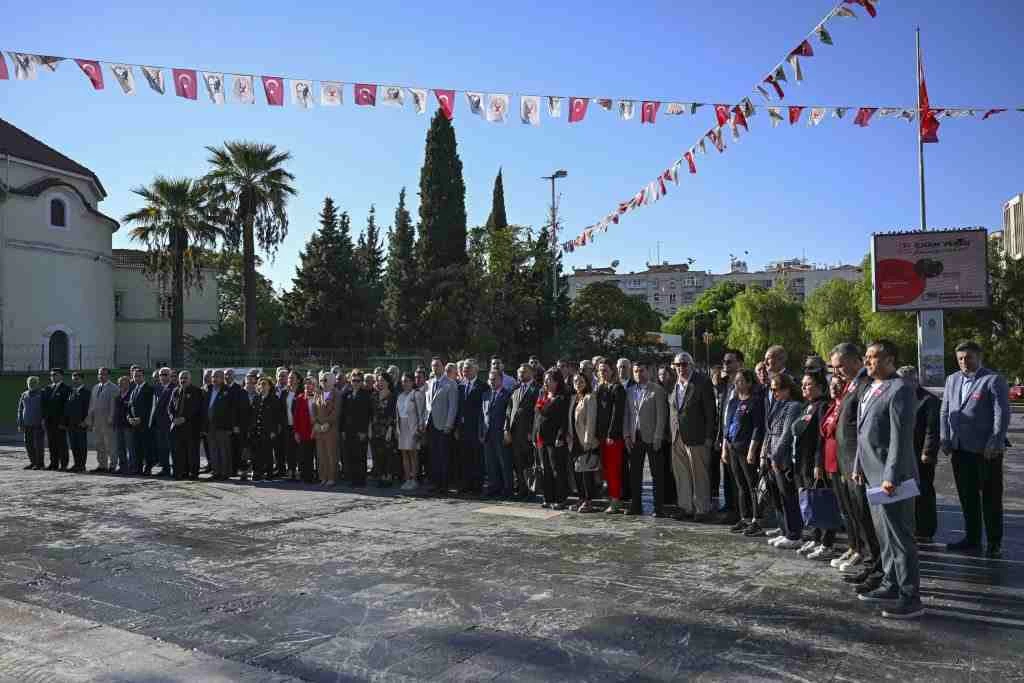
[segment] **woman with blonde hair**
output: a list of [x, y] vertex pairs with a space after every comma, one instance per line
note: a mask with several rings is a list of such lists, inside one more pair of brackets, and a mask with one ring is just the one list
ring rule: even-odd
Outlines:
[[320, 386], [313, 399], [314, 437], [316, 441], [317, 463], [321, 485], [326, 487], [335, 485], [338, 468], [338, 424], [340, 413], [340, 405], [334, 391], [334, 375], [329, 372], [320, 372]]

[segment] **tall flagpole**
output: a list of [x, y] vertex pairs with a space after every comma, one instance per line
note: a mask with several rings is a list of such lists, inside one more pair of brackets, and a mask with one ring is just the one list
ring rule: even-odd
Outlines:
[[917, 92], [918, 124], [917, 128], [918, 136], [918, 151], [919, 173], [920, 199], [920, 230], [927, 231], [925, 189], [924, 150], [923, 144], [922, 128], [921, 91], [920, 82], [922, 74], [921, 59], [920, 29], [916, 28], [916, 62], [917, 66], [916, 75], [916, 79], [918, 83]]

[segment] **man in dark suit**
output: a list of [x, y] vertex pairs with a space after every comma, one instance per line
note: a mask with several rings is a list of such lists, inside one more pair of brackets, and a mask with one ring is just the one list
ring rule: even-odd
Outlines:
[[189, 371], [181, 371], [178, 376], [178, 385], [173, 391], [168, 402], [168, 419], [170, 423], [170, 434], [173, 441], [173, 469], [175, 480], [189, 479], [197, 480], [199, 476], [199, 441], [203, 426], [204, 398], [203, 392], [197, 387], [191, 384], [191, 376]]
[[282, 427], [280, 433], [275, 440], [274, 449], [274, 459], [275, 463], [274, 476], [278, 478], [286, 477], [288, 470], [288, 454], [290, 450], [289, 444], [293, 442], [293, 431], [287, 410], [289, 393], [288, 382], [289, 368], [281, 366], [276, 369], [276, 375], [277, 383], [274, 388], [274, 392], [280, 407], [279, 423]]
[[709, 378], [696, 370], [692, 356], [684, 352], [676, 355], [673, 364], [677, 379], [672, 395], [668, 397], [670, 434], [672, 441], [672, 462], [679, 504], [678, 518], [683, 519], [692, 515], [694, 520], [700, 522], [709, 521], [711, 510], [711, 490], [709, 484], [709, 459], [719, 462], [713, 451], [716, 425], [716, 412], [715, 391]]
[[[729, 349], [724, 353], [720, 379], [716, 391], [717, 410], [716, 415], [716, 436], [711, 459], [715, 462], [712, 476], [719, 466], [726, 426], [725, 421], [729, 403], [735, 396], [734, 379], [737, 372], [743, 368], [745, 357], [741, 351]], [[718, 511], [724, 515], [721, 521], [728, 523], [736, 522], [739, 514], [736, 483], [733, 478], [731, 465], [725, 463], [722, 467], [721, 479], [724, 499], [722, 507]], [[710, 480], [712, 497], [718, 492], [718, 486], [713, 475]]]
[[537, 461], [536, 446], [533, 440], [533, 426], [536, 404], [539, 394], [539, 386], [533, 379], [533, 368], [528, 364], [522, 364], [517, 371], [519, 385], [513, 390], [507, 406], [504, 432], [505, 442], [512, 448], [514, 475], [516, 479], [516, 498], [525, 499], [531, 495], [536, 483], [536, 465]]
[[150, 475], [155, 462], [155, 450], [153, 440], [152, 424], [155, 411], [155, 401], [154, 390], [146, 381], [145, 374], [142, 369], [136, 366], [133, 371], [133, 378], [134, 386], [131, 391], [129, 401], [128, 422], [132, 432], [131, 440], [133, 447], [132, 461], [134, 473], [139, 474]]
[[232, 476], [237, 475], [241, 469], [244, 426], [243, 418], [248, 405], [248, 400], [244, 387], [236, 380], [235, 371], [229, 368], [224, 371], [224, 386], [235, 414], [235, 426], [230, 437], [230, 459], [228, 466]]
[[351, 389], [341, 395], [341, 408], [340, 427], [344, 443], [343, 456], [345, 460], [342, 473], [354, 487], [365, 487], [367, 475], [367, 442], [374, 409], [371, 391], [364, 384], [364, 375], [360, 369], [354, 369], [350, 375]]
[[510, 445], [505, 442], [504, 429], [511, 393], [503, 384], [504, 375], [499, 367], [494, 367], [489, 374], [489, 386], [482, 399], [480, 430], [480, 441], [484, 448], [487, 485], [485, 496], [511, 498], [513, 491], [513, 471]]
[[[159, 465], [161, 469], [157, 476], [164, 477], [170, 477], [172, 473], [172, 453], [174, 441], [171, 434], [171, 425], [168, 410], [169, 401], [175, 388], [171, 368], [162, 366], [157, 373], [157, 380], [153, 385], [153, 392], [155, 404], [152, 426], [152, 444], [154, 453], [153, 457], [154, 463]], [[173, 474], [178, 478], [179, 473], [175, 470]]]
[[65, 405], [64, 414], [67, 433], [73, 460], [70, 470], [74, 472], [85, 472], [87, 455], [88, 416], [91, 392], [89, 387], [84, 385], [81, 371], [72, 371], [72, 387]]
[[459, 386], [459, 404], [456, 428], [458, 443], [456, 466], [454, 475], [460, 494], [480, 494], [483, 481], [483, 453], [482, 444], [479, 437], [483, 418], [482, 405], [484, 395], [488, 390], [487, 384], [479, 377], [477, 361], [467, 359], [464, 366], [465, 383]]
[[50, 456], [50, 464], [47, 470], [63, 470], [67, 469], [69, 457], [68, 452], [68, 440], [65, 416], [65, 405], [70, 394], [70, 389], [63, 381], [63, 370], [59, 368], [53, 368], [50, 373], [51, 384], [43, 390], [42, 403], [42, 409], [47, 440]]
[[838, 446], [838, 476], [843, 478], [844, 486], [840, 488], [840, 505], [847, 520], [850, 549], [842, 556], [832, 561], [832, 565], [844, 572], [860, 567], [860, 571], [844, 578], [847, 582], [857, 584], [857, 592], [869, 592], [879, 586], [882, 580], [880, 547], [867, 500], [865, 486], [853, 477], [857, 451], [857, 421], [859, 400], [871, 382], [864, 367], [859, 349], [853, 343], [842, 343], [831, 349], [830, 362], [833, 370], [847, 382], [846, 392], [841, 403], [836, 435]]
[[[630, 393], [632, 388], [635, 384], [633, 377], [632, 362], [627, 358], [619, 358], [616, 363], [616, 371], [618, 380], [622, 385], [627, 395], [627, 406], [630, 397]], [[631, 500], [631, 489], [632, 479], [630, 469], [630, 460], [628, 448], [623, 461], [622, 474], [623, 502]], [[624, 438], [629, 435], [629, 431], [630, 427], [626, 426], [624, 433]]]
[[[917, 478], [917, 457], [914, 449], [915, 397], [912, 388], [898, 377], [896, 370], [897, 350], [892, 342], [882, 340], [870, 344], [864, 357], [870, 383], [860, 398], [858, 409], [857, 451], [854, 475], [859, 482], [871, 487], [879, 487], [888, 496], [894, 496], [900, 486]], [[860, 601], [884, 604], [882, 617], [911, 620], [921, 616], [924, 610], [920, 597], [920, 578], [917, 549], [913, 538], [915, 501], [908, 497], [900, 500], [871, 505], [871, 513], [884, 558], [882, 583], [876, 590], [859, 594]]]
[[217, 369], [212, 376], [212, 381], [204, 396], [204, 412], [203, 431], [206, 435], [207, 457], [213, 480], [219, 481], [226, 480], [235, 473], [232, 464], [231, 441], [239, 425], [238, 407], [230, 392], [229, 388], [225, 383], [225, 373]]
[[1003, 529], [1003, 465], [1010, 415], [1007, 381], [1000, 375], [982, 366], [982, 348], [974, 342], [964, 342], [957, 346], [956, 355], [960, 370], [947, 378], [940, 413], [941, 448], [950, 457], [964, 518], [966, 535], [963, 539], [948, 546], [951, 551], [970, 552], [980, 550], [983, 521], [987, 537], [986, 555], [991, 558], [1000, 558]]

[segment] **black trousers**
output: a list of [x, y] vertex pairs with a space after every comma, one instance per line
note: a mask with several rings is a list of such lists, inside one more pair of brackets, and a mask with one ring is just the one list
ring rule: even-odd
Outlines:
[[250, 439], [250, 446], [252, 462], [253, 476], [255, 477], [264, 478], [272, 475], [274, 468], [274, 457], [273, 452], [275, 439], [269, 436], [258, 436]]
[[483, 446], [475, 435], [463, 434], [457, 445], [456, 449], [458, 454], [455, 460], [453, 475], [461, 492], [480, 492], [483, 484]]
[[67, 431], [71, 451], [73, 458], [72, 469], [85, 469], [87, 457], [87, 433], [86, 429], [76, 428]]
[[297, 470], [297, 445], [294, 439], [294, 427], [286, 425], [282, 429], [282, 433], [279, 437], [279, 443], [280, 455], [275, 454], [277, 472], [280, 476]]
[[729, 469], [732, 478], [736, 484], [735, 502], [741, 519], [748, 520], [757, 520], [759, 516], [757, 501], [757, 489], [759, 481], [758, 465], [747, 463], [749, 444], [745, 443], [732, 444], [726, 442], [729, 454]]
[[799, 496], [794, 468], [790, 468], [782, 471], [774, 471], [775, 479], [779, 493], [782, 512], [782, 527], [787, 538], [791, 540], [801, 540], [804, 525], [799, 505]]
[[344, 437], [343, 462], [343, 477], [354, 486], [365, 486], [367, 478], [367, 439], [359, 439], [357, 433], [346, 433]]
[[316, 444], [315, 440], [311, 440], [295, 444], [295, 450], [297, 461], [297, 468], [301, 478], [304, 483], [314, 483], [317, 477], [314, 459], [315, 461]]
[[42, 426], [27, 426], [23, 428], [25, 448], [31, 465], [41, 469], [44, 465], [44, 455], [45, 431]]
[[661, 481], [664, 492], [663, 497], [663, 505], [678, 505], [678, 494], [672, 462], [672, 444], [670, 436], [667, 436], [659, 450], [658, 456], [661, 462], [661, 470], [662, 474]]
[[866, 486], [854, 482], [847, 476], [843, 476], [842, 494], [840, 498], [840, 503], [846, 513], [848, 509], [847, 523], [851, 544], [864, 560], [864, 567], [873, 574], [881, 575], [881, 551], [866, 495]]
[[624, 456], [622, 459], [622, 485], [623, 489], [622, 494], [622, 501], [630, 501], [632, 497], [632, 484], [630, 462], [630, 457], [629, 453], [624, 452]]
[[232, 432], [230, 439], [230, 468], [231, 472], [236, 473], [243, 468], [242, 441], [241, 435], [236, 433]]
[[915, 498], [915, 536], [933, 538], [937, 531], [937, 517], [936, 494], [934, 483], [936, 468], [934, 456], [929, 463], [918, 462], [918, 468], [920, 483], [920, 495]]
[[549, 504], [564, 503], [568, 496], [568, 449], [564, 447], [557, 447], [552, 444], [546, 444], [540, 449], [541, 459], [541, 480], [544, 502]]
[[176, 428], [170, 434], [171, 442], [173, 446], [171, 454], [175, 479], [198, 478], [200, 466], [199, 440], [191, 429], [183, 428]]
[[530, 495], [532, 487], [536, 484], [536, 447], [524, 437], [515, 440], [513, 446], [513, 470], [516, 483], [516, 491], [518, 496], [523, 497]]
[[59, 421], [47, 421], [46, 426], [46, 434], [50, 457], [50, 467], [58, 468], [66, 468], [69, 461], [67, 431], [60, 428]]
[[648, 459], [653, 482], [654, 508], [657, 513], [663, 511], [665, 493], [663, 453], [662, 449], [654, 449], [651, 444], [644, 443], [637, 432], [632, 448], [629, 453], [630, 485], [632, 496], [630, 503], [630, 510], [639, 515], [642, 511], [642, 499], [644, 464], [645, 458]]
[[985, 459], [983, 455], [959, 450], [953, 453], [952, 466], [958, 493], [964, 516], [967, 541], [980, 544], [983, 523], [989, 546], [1001, 544], [1003, 533], [1003, 457]]

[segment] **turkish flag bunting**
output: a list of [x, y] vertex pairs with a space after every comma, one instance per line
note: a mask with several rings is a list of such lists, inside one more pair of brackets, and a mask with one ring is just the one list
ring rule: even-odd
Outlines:
[[867, 127], [871, 118], [877, 110], [877, 108], [861, 107], [858, 111], [854, 120], [854, 124], [861, 127]]
[[741, 107], [740, 106], [736, 106], [733, 111], [733, 121], [734, 125], [738, 125], [742, 127], [749, 132], [749, 129], [746, 117]]
[[809, 41], [805, 40], [796, 48], [792, 51], [790, 56], [810, 57], [814, 56], [814, 51]]
[[[95, 89], [100, 90], [104, 89], [104, 84], [102, 70], [99, 62], [93, 60], [75, 59], [76, 62], [85, 75], [87, 76]], [[6, 77], [5, 72], [2, 77]]]
[[995, 109], [990, 109], [983, 115], [982, 120], [986, 120], [992, 116], [1007, 111], [1007, 109], [1003, 108], [997, 108]]
[[569, 110], [568, 123], [574, 123], [582, 121], [586, 115], [589, 99], [580, 97], [569, 97]]
[[0, 80], [9, 80], [9, 74], [7, 66], [2, 54], [0, 52]]
[[769, 75], [764, 80], [764, 82], [772, 86], [780, 100], [784, 99], [785, 94], [781, 87], [774, 77], [775, 76]]
[[877, 17], [877, 10], [874, 5], [875, 0], [844, 0], [845, 4], [856, 4], [862, 6], [872, 18]]
[[687, 151], [684, 156], [688, 164], [690, 174], [697, 174], [697, 169], [695, 163], [693, 154], [691, 151]]
[[789, 112], [789, 121], [791, 125], [795, 125], [800, 119], [804, 106], [791, 106], [788, 108]]
[[455, 99], [455, 91], [449, 90], [435, 89], [434, 93], [440, 108], [447, 119], [452, 120], [454, 115]]
[[[918, 64], [919, 92], [920, 122], [920, 138], [922, 143], [939, 143], [937, 134], [940, 124], [934, 112], [930, 107], [930, 103], [924, 73], [923, 60], [919, 59]], [[860, 113], [857, 114], [859, 119]], [[866, 121], [863, 125], [867, 125]]]
[[284, 85], [283, 78], [270, 76], [261, 76], [265, 93], [267, 104], [271, 106], [283, 106], [284, 102]]
[[195, 100], [197, 96], [197, 78], [195, 70], [185, 69], [172, 69], [172, 75], [174, 82], [176, 95], [183, 98]]
[[654, 124], [660, 106], [660, 102], [654, 101], [645, 101], [642, 103], [641, 116], [641, 123]]
[[718, 127], [725, 126], [729, 119], [729, 106], [722, 104], [715, 104], [715, 111]]
[[355, 104], [361, 106], [376, 106], [376, 101], [377, 85], [371, 84], [362, 84], [356, 83], [354, 87]]

